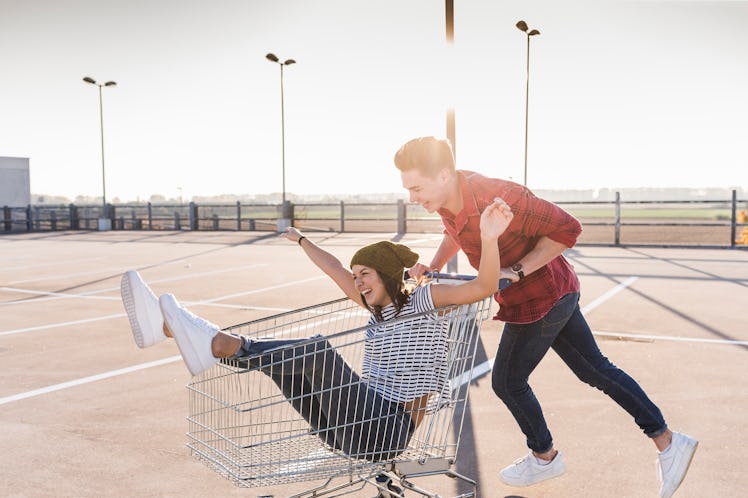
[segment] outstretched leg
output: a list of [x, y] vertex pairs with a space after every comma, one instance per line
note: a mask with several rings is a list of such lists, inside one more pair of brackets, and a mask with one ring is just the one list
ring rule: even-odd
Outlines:
[[349, 454], [373, 460], [394, 457], [406, 448], [415, 426], [402, 404], [386, 400], [366, 384], [327, 340], [320, 336], [312, 338], [283, 340], [243, 338], [221, 332], [217, 326], [193, 314], [181, 306], [171, 294], [165, 294], [159, 300], [166, 325], [176, 341], [186, 365], [193, 375], [202, 373], [223, 358], [233, 358], [263, 372], [271, 378], [295, 408], [326, 443]]
[[604, 392], [632, 416], [637, 424], [647, 436], [651, 438], [659, 453], [657, 462], [658, 476], [661, 482], [660, 496], [666, 498], [672, 495], [685, 477], [699, 442], [684, 434], [673, 432], [668, 428], [659, 408], [651, 401], [638, 383], [625, 372], [613, 364], [600, 351], [586, 321], [577, 306], [574, 312], [554, 343], [553, 348], [581, 380]]
[[239, 357], [247, 360], [250, 367], [259, 369], [272, 379], [299, 412], [328, 444], [349, 454], [374, 460], [393, 457], [405, 449], [414, 429], [410, 416], [399, 403], [388, 401], [368, 387], [329, 342], [320, 335], [310, 339], [292, 340], [246, 340]]

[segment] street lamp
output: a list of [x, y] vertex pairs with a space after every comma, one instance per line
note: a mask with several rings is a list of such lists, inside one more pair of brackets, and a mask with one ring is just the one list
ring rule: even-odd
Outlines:
[[286, 195], [285, 170], [285, 129], [284, 104], [283, 68], [286, 66], [297, 63], [292, 59], [288, 59], [282, 62], [280, 62], [279, 58], [272, 53], [268, 53], [265, 58], [270, 61], [279, 64], [280, 68], [280, 82], [281, 104], [282, 151], [282, 200], [283, 218], [287, 218]]
[[527, 34], [527, 54], [526, 77], [526, 91], [525, 140], [524, 171], [524, 185], [527, 186], [527, 160], [528, 128], [529, 94], [529, 77], [530, 45], [530, 37], [541, 34], [536, 28], [528, 32], [528, 27], [525, 21], [521, 20], [516, 25], [517, 28]]
[[[445, 34], [448, 47], [453, 47], [454, 43], [454, 0], [445, 0], [445, 25], [446, 29]], [[453, 158], [456, 162], [456, 154], [457, 150], [456, 143], [456, 130], [455, 107], [448, 107], [446, 115], [446, 131], [447, 137], [452, 147]], [[447, 261], [447, 273], [458, 273], [458, 255], [456, 254]], [[452, 66], [448, 70], [453, 71]], [[450, 94], [450, 99], [454, 96]]]
[[[106, 189], [105, 172], [104, 149], [104, 139], [103, 116], [102, 87], [116, 86], [116, 82], [112, 81], [108, 81], [102, 84], [96, 82], [96, 80], [88, 76], [83, 78], [84, 82], [97, 86], [99, 90], [100, 118], [101, 146], [102, 179], [103, 195], [103, 212], [102, 219], [107, 219], [106, 212]], [[103, 229], [100, 221], [100, 230]]]

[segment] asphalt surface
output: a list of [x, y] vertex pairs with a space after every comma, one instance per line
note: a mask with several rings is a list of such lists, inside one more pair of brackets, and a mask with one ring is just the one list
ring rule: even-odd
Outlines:
[[[142, 351], [135, 347], [119, 296], [120, 276], [126, 269], [138, 269], [157, 293], [172, 292], [193, 311], [223, 326], [340, 297], [338, 289], [291, 243], [271, 233], [161, 232], [59, 232], [0, 235], [0, 495], [12, 497], [229, 496], [287, 496], [310, 487], [312, 483], [298, 483], [272, 488], [238, 488], [191, 457], [185, 446], [188, 373], [172, 340]], [[689, 473], [676, 497], [735, 497], [747, 495], [748, 465], [742, 457], [748, 441], [744, 411], [748, 406], [748, 252], [732, 250], [590, 247], [580, 246], [566, 252], [582, 279], [582, 307], [605, 355], [636, 379], [662, 410], [670, 426], [699, 439], [700, 445]], [[527, 452], [521, 431], [491, 389], [489, 368], [498, 343], [501, 322], [485, 322], [455, 471], [479, 481], [480, 497], [657, 497], [654, 447], [622, 409], [600, 392], [578, 381], [552, 351], [530, 378], [559, 449], [563, 452], [568, 470], [562, 477], [528, 488], [512, 488], [499, 482], [498, 471]], [[358, 247], [384, 238], [408, 244], [428, 261], [437, 246], [439, 234], [323, 234], [310, 236], [346, 263]], [[454, 496], [467, 490], [443, 475], [418, 482], [443, 496]], [[459, 259], [460, 272], [473, 273], [463, 258]], [[375, 496], [373, 489], [365, 489], [350, 496]]]

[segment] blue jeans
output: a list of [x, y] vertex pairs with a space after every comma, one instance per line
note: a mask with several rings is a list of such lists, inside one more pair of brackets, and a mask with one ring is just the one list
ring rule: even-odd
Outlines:
[[316, 435], [330, 446], [355, 457], [373, 461], [392, 459], [406, 449], [415, 429], [412, 419], [401, 403], [387, 400], [368, 386], [328, 341], [320, 335], [307, 339], [254, 339], [245, 337], [245, 342], [234, 358], [251, 369], [260, 371], [270, 377], [295, 409], [310, 425]]
[[632, 416], [637, 424], [648, 437], [655, 437], [667, 431], [667, 426], [659, 409], [647, 396], [635, 380], [613, 364], [601, 353], [589, 327], [578, 306], [579, 293], [571, 293], [560, 299], [544, 318], [529, 324], [506, 323], [503, 332], [493, 368], [492, 383], [493, 390], [509, 409], [526, 437], [528, 447], [538, 453], [548, 452], [553, 446], [553, 441], [538, 401], [528, 383], [528, 378], [551, 347], [580, 380], [604, 392]]

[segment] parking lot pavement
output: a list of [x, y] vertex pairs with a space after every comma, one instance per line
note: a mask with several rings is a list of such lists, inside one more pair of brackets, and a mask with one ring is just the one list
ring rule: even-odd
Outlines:
[[[185, 448], [186, 384], [190, 377], [171, 341], [141, 351], [134, 345], [119, 297], [119, 281], [124, 270], [137, 268], [157, 293], [172, 292], [192, 310], [223, 326], [340, 297], [338, 289], [307, 260], [298, 246], [267, 232], [58, 232], [0, 236], [0, 422], [3, 428], [0, 474], [5, 496], [43, 497], [60, 496], [286, 496], [310, 487], [308, 482], [273, 488], [240, 489], [191, 458]], [[700, 446], [688, 476], [676, 497], [742, 496], [748, 484], [748, 472], [739, 455], [748, 443], [743, 412], [748, 408], [748, 384], [745, 379], [748, 350], [748, 252], [732, 250], [590, 247], [580, 246], [566, 252], [582, 280], [581, 305], [605, 355], [635, 378], [662, 410], [670, 426], [700, 439]], [[455, 470], [479, 481], [481, 497], [640, 497], [657, 495], [653, 448], [627, 414], [603, 394], [579, 382], [554, 353], [547, 356], [530, 379], [559, 447], [564, 453], [568, 471], [563, 477], [529, 488], [511, 488], [500, 483], [497, 471], [528, 451], [514, 421], [490, 388], [490, 369], [501, 331], [499, 321], [485, 323]], [[439, 234], [390, 234], [322, 233], [309, 236], [346, 263], [358, 247], [382, 238], [406, 243], [428, 260], [440, 240]], [[424, 485], [446, 497], [460, 493], [452, 479], [427, 478]], [[459, 260], [460, 272], [472, 273], [464, 257]], [[371, 488], [351, 496], [374, 496]]]

